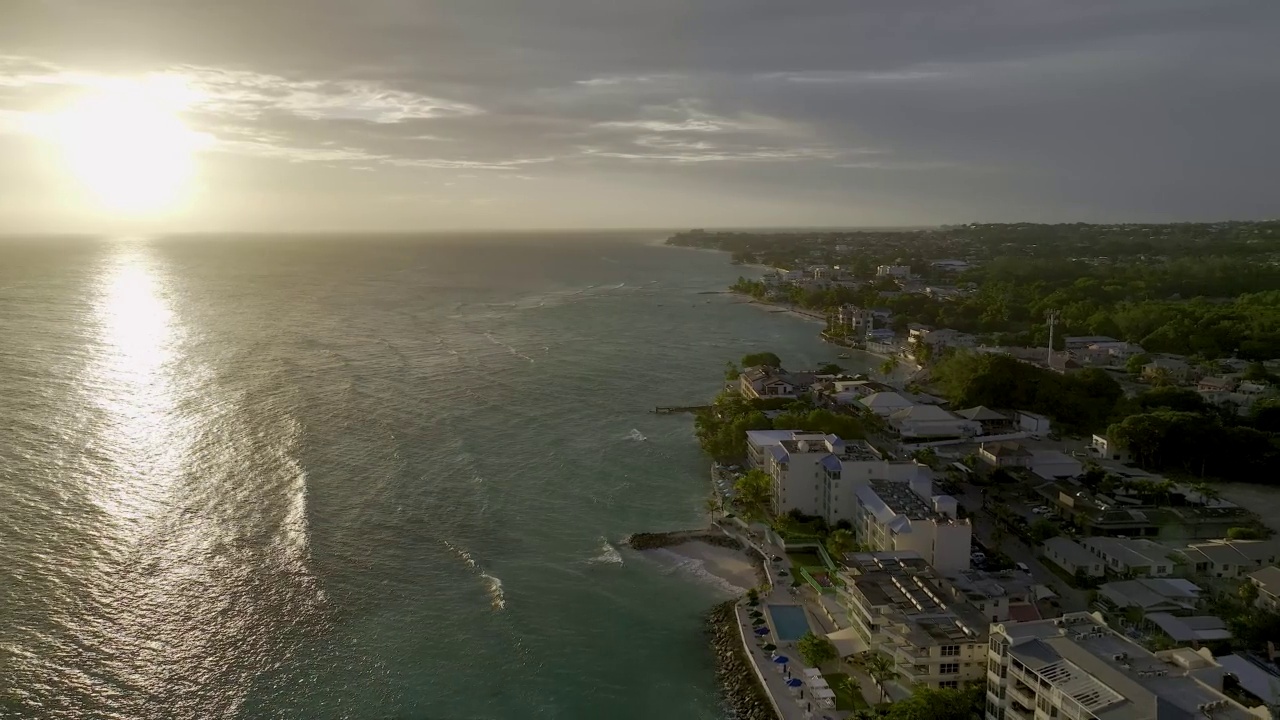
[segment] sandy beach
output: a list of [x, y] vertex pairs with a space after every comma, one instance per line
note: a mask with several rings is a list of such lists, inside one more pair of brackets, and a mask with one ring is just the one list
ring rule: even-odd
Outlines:
[[739, 594], [759, 584], [756, 566], [746, 552], [718, 546], [699, 540], [693, 540], [673, 546], [642, 551], [658, 560], [661, 564], [675, 566], [681, 571], [708, 581], [730, 593]]

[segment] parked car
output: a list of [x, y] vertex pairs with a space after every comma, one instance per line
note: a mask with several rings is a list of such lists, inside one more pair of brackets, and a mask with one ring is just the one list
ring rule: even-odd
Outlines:
[[1030, 574], [1031, 570], [1027, 564], [1023, 562], [1016, 562], [1015, 567], [1019, 570], [1025, 573]]

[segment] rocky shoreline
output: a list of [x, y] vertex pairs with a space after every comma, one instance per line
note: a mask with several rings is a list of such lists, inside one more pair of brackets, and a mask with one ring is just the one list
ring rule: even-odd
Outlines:
[[776, 720], [777, 716], [745, 653], [734, 610], [736, 601], [727, 601], [716, 606], [707, 614], [706, 629], [715, 658], [717, 680], [726, 704], [736, 720]]
[[648, 550], [669, 547], [693, 541], [698, 541], [735, 550], [743, 550], [745, 546], [741, 542], [713, 528], [706, 529], [655, 533], [635, 533], [627, 537], [625, 541], [633, 550]]

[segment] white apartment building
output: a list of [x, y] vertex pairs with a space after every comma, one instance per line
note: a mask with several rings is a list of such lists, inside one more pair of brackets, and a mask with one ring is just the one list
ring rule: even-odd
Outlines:
[[853, 305], [844, 305], [839, 308], [836, 319], [839, 327], [855, 336], [865, 336], [874, 325], [874, 315], [871, 310]]
[[915, 551], [941, 573], [964, 570], [969, 568], [972, 527], [969, 521], [957, 518], [955, 498], [945, 495], [933, 496], [931, 479], [918, 477], [906, 483], [874, 480], [854, 488], [854, 505], [852, 522], [858, 541], [878, 551]]
[[903, 265], [882, 265], [877, 267], [877, 276], [904, 279], [911, 277], [911, 267]]
[[1099, 616], [1072, 612], [1060, 618], [1019, 623], [992, 624], [989, 632], [985, 720], [1049, 720], [1054, 717], [1075, 720], [1161, 720], [1207, 718], [1215, 720], [1263, 720], [1272, 717], [1264, 705], [1250, 710], [1222, 693], [1224, 671], [1207, 649], [1199, 651], [1183, 648], [1153, 653], [1109, 629]]
[[913, 480], [922, 481], [931, 486], [932, 470], [913, 461], [899, 462], [886, 461], [864, 440], [845, 441], [837, 436], [784, 430], [747, 431], [749, 464], [768, 473], [774, 480], [773, 512], [784, 513], [794, 509], [805, 514], [823, 517], [830, 523], [853, 519], [855, 506], [854, 489], [873, 480], [906, 483]]
[[972, 606], [948, 592], [933, 569], [916, 553], [873, 552], [848, 554], [842, 572], [841, 602], [849, 612], [851, 626], [870, 649], [882, 652], [893, 659], [900, 683], [908, 687], [921, 683], [936, 688], [956, 688], [966, 681], [982, 679], [985, 668], [988, 620]]

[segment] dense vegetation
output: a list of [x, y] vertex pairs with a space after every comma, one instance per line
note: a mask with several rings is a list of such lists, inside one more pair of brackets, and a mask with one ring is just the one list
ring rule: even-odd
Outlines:
[[1105, 432], [1111, 439], [1128, 448], [1136, 463], [1147, 470], [1248, 482], [1278, 482], [1273, 470], [1280, 461], [1280, 401], [1261, 400], [1247, 418], [1208, 404], [1192, 389], [1159, 386], [1128, 399], [1120, 387], [1105, 371], [1091, 369], [1063, 375], [1003, 355], [960, 351], [945, 355], [931, 370], [934, 382], [957, 409], [978, 405], [1029, 410], [1047, 415], [1070, 433]]
[[1070, 432], [1090, 432], [1104, 429], [1123, 393], [1119, 384], [1104, 371], [1094, 369], [1063, 375], [1026, 363], [1005, 355], [962, 351], [949, 354], [940, 360], [931, 371], [934, 381], [956, 408], [965, 408], [981, 405], [1004, 408], [1013, 408], [1046, 414]]
[[[732, 250], [740, 260], [793, 267], [822, 262], [838, 265], [847, 277], [865, 282], [857, 287], [837, 286], [827, 289], [788, 287], [773, 289], [758, 281], [740, 279], [733, 289], [756, 297], [823, 311], [847, 303], [891, 310], [895, 330], [913, 322], [978, 334], [996, 344], [1044, 346], [1048, 341], [1047, 311], [1060, 312], [1059, 335], [1104, 335], [1141, 344], [1150, 351], [1214, 358], [1233, 356], [1262, 360], [1280, 356], [1280, 222], [1139, 226], [1041, 225], [985, 225], [927, 231], [832, 234], [828, 237], [726, 235], [678, 236], [671, 242]], [[891, 279], [874, 277], [877, 263], [906, 264], [926, 282], [952, 284], [970, 290], [956, 298], [938, 299], [919, 293], [903, 293]], [[926, 257], [946, 257], [945, 252], [976, 259], [974, 267], [955, 276], [931, 267]]]

